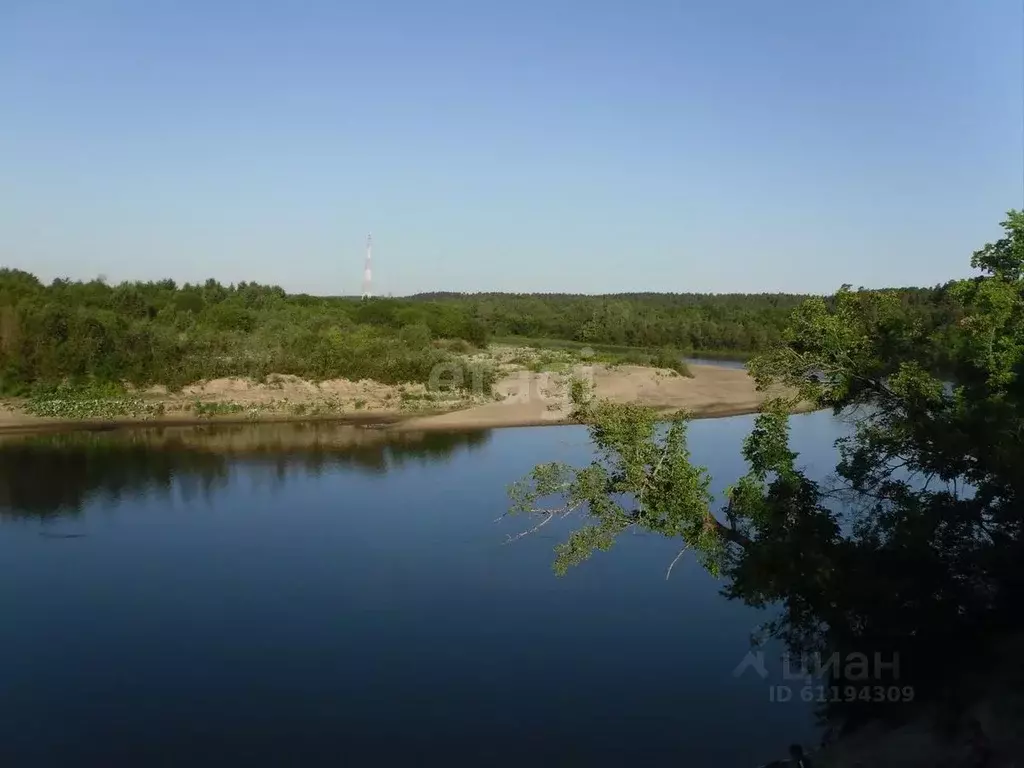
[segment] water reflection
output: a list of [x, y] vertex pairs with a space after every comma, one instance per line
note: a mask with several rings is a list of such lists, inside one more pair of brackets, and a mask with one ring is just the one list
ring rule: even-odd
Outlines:
[[186, 500], [198, 496], [208, 497], [213, 491], [228, 484], [235, 469], [254, 465], [272, 471], [277, 484], [283, 483], [292, 469], [316, 476], [331, 468], [342, 467], [379, 475], [406, 465], [444, 463], [458, 451], [479, 449], [490, 441], [490, 431], [460, 433], [403, 432], [323, 422], [169, 427], [108, 432], [81, 432], [0, 438], [0, 519], [36, 517], [40, 518], [78, 514], [87, 502], [98, 499], [114, 503], [124, 498], [148, 493], [169, 494], [177, 484]]
[[[404, 434], [323, 424], [280, 424], [48, 436], [0, 443], [0, 560], [4, 565], [0, 602], [13, 620], [0, 633], [0, 656], [6, 660], [0, 708], [0, 763], [15, 765], [232, 765], [243, 755], [249, 764], [337, 765], [341, 748], [355, 764], [413, 765], [435, 755], [491, 765], [498, 744], [502, 763], [578, 765], [682, 763], [744, 768], [814, 734], [807, 703], [775, 705], [759, 677], [731, 675], [747, 651], [749, 630], [763, 617], [740, 602], [719, 599], [718, 586], [693, 559], [681, 562], [669, 582], [662, 575], [678, 548], [674, 542], [635, 535], [563, 580], [551, 574], [552, 546], [568, 535], [572, 520], [556, 522], [543, 533], [504, 547], [506, 535], [522, 531], [520, 519], [495, 520], [507, 507], [506, 486], [545, 458], [587, 463], [593, 455], [585, 430], [576, 426], [497, 430], [473, 434]], [[695, 424], [702, 454], [718, 477], [730, 476], [743, 421]], [[734, 720], [738, 710], [746, 714], [740, 739]]]

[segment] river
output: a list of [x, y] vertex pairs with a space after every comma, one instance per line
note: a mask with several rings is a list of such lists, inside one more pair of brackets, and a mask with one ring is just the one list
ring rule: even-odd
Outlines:
[[[719, 596], [719, 584], [686, 555], [665, 580], [679, 544], [645, 535], [629, 536], [560, 579], [551, 572], [552, 548], [569, 530], [553, 526], [506, 546], [505, 537], [524, 528], [525, 520], [495, 520], [506, 508], [505, 487], [541, 460], [588, 461], [591, 452], [585, 429], [573, 426], [508, 429], [474, 433], [401, 435], [323, 423], [156, 429], [9, 440], [0, 443], [0, 603], [5, 621], [0, 636], [0, 765], [213, 765], [465, 764], [754, 766], [784, 754], [790, 741], [813, 742], [816, 731], [808, 704], [770, 702], [770, 679], [732, 674], [749, 649], [750, 632], [768, 615]], [[694, 459], [711, 469], [718, 491], [742, 472], [740, 446], [752, 416], [696, 421], [689, 430]], [[827, 412], [793, 416], [793, 443], [807, 461], [828, 469], [839, 426]]]

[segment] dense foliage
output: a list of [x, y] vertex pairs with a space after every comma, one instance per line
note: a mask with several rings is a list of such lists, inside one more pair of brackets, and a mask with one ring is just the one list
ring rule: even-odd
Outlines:
[[597, 296], [555, 294], [527, 295], [485, 293], [468, 295], [452, 294], [424, 294], [413, 299], [468, 306], [495, 337], [518, 336], [533, 338], [565, 339], [591, 344], [608, 344], [647, 347], [671, 346], [687, 350], [749, 352], [759, 350], [778, 338], [790, 310], [807, 297], [785, 294], [735, 295], [687, 294], [628, 294]]
[[112, 287], [100, 281], [78, 282], [58, 280], [46, 287], [29, 273], [0, 269], [0, 392], [19, 393], [31, 386], [54, 385], [65, 380], [127, 381], [139, 385], [159, 383], [175, 386], [219, 376], [239, 375], [260, 378], [270, 373], [293, 374], [316, 380], [335, 378], [369, 378], [386, 383], [425, 382], [440, 363], [454, 370], [442, 380], [470, 385], [474, 376], [486, 385], [490, 372], [474, 369], [452, 352], [485, 342], [487, 332], [467, 308], [446, 304], [412, 306], [398, 302], [288, 295], [280, 288], [246, 283], [225, 287], [212, 280], [203, 285], [176, 286], [173, 281], [127, 283]]
[[[649, 409], [596, 402], [576, 391], [577, 416], [588, 423], [598, 456], [588, 467], [544, 463], [513, 490], [514, 509], [542, 515], [541, 522], [579, 510], [586, 520], [557, 551], [556, 569], [562, 571], [613, 545], [618, 534], [635, 527], [674, 538], [725, 579], [726, 594], [758, 606], [774, 606], [779, 612], [769, 629], [796, 653], [900, 654], [902, 685], [913, 685], [920, 702], [946, 695], [994, 639], [1020, 630], [1024, 571], [1024, 214], [1012, 210], [1003, 224], [1006, 236], [976, 252], [971, 264], [983, 274], [942, 287], [927, 312], [908, 312], [904, 294], [895, 291], [859, 292], [845, 288], [829, 300], [813, 297], [796, 308], [779, 343], [748, 364], [760, 386], [787, 385], [792, 396], [771, 400], [742, 448], [749, 471], [729, 489], [723, 507], [714, 509], [707, 472], [689, 461], [685, 419], [674, 420], [666, 431]], [[788, 441], [788, 415], [800, 400], [833, 410], [853, 424], [852, 434], [838, 442], [839, 458], [833, 477], [820, 481], [809, 478]], [[849, 726], [875, 714], [894, 715], [901, 709], [890, 705], [876, 710], [860, 699], [832, 703], [823, 713]]]
[[[747, 353], [763, 350], [780, 339], [789, 313], [806, 297], [783, 295], [630, 294], [601, 296], [485, 294], [432, 294], [403, 299], [380, 298], [364, 301], [352, 298], [288, 295], [279, 287], [245, 283], [225, 287], [215, 281], [178, 287], [172, 280], [111, 286], [102, 281], [78, 282], [58, 280], [47, 286], [28, 273], [0, 268], [0, 393], [21, 393], [30, 387], [53, 386], [65, 380], [178, 385], [231, 374], [259, 378], [271, 373], [295, 374], [309, 379], [370, 378], [386, 383], [426, 382], [439, 362], [454, 368], [459, 375], [441, 377], [444, 381], [489, 382], [489, 372], [471, 368], [457, 353], [485, 344], [490, 338], [527, 337], [538, 343], [572, 342], [580, 345], [636, 347], [636, 358], [678, 368], [678, 354]], [[902, 310], [928, 324], [941, 306], [941, 290], [909, 289], [897, 292]]]
[[[590, 344], [628, 345], [642, 347], [672, 347], [696, 353], [748, 353], [760, 351], [780, 340], [791, 311], [810, 297], [791, 294], [687, 294], [651, 293], [596, 296], [554, 294], [528, 295], [486, 293], [482, 294], [425, 294], [412, 298], [422, 302], [450, 304], [468, 308], [494, 337], [517, 336], [542, 339], [565, 339]], [[929, 315], [936, 310], [940, 289], [907, 288], [894, 291], [908, 313]]]

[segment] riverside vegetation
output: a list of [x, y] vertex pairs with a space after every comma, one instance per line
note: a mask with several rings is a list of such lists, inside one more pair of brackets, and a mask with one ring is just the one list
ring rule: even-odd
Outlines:
[[[913, 701], [899, 706], [873, 693], [894, 680], [845, 674], [842, 664], [816, 683], [845, 693], [822, 702], [820, 716], [841, 735], [882, 718], [892, 726], [926, 715], [938, 735], [935, 755], [922, 747], [899, 765], [934, 765], [960, 748], [953, 737], [966, 733], [976, 746], [983, 725], [967, 717], [983, 710], [993, 748], [1020, 757], [1020, 712], [1024, 710], [1024, 670], [1016, 653], [1016, 672], [1008, 676], [990, 666], [1004, 640], [1023, 637], [1024, 475], [1024, 212], [1009, 212], [1003, 238], [976, 251], [970, 263], [981, 275], [942, 287], [942, 313], [910, 314], [899, 293], [842, 290], [829, 300], [810, 298], [794, 311], [780, 341], [747, 366], [760, 385], [785, 384], [795, 395], [769, 402], [743, 446], [748, 472], [730, 487], [716, 510], [707, 471], [690, 461], [683, 418], [662, 429], [650, 408], [596, 402], [581, 390], [574, 393], [578, 419], [588, 423], [598, 460], [584, 467], [543, 463], [512, 489], [513, 511], [540, 516], [536, 526], [577, 511], [586, 521], [556, 548], [555, 568], [560, 574], [612, 545], [625, 530], [638, 529], [674, 539], [722, 580], [725, 595], [757, 606], [778, 608], [765, 633], [784, 641], [795, 658], [861, 653], [899, 659], [898, 685], [913, 689]], [[789, 444], [789, 413], [799, 400], [832, 410], [850, 423], [853, 433], [837, 442], [839, 460], [830, 479], [816, 483]], [[885, 752], [888, 736], [876, 734], [862, 765], [897, 765], [897, 753]], [[991, 701], [993, 688], [992, 679], [1015, 691], [1008, 698]], [[820, 764], [841, 764], [839, 744]], [[981, 765], [969, 756], [943, 765]]]
[[[593, 362], [638, 364], [670, 368], [686, 376], [683, 354], [742, 356], [762, 350], [781, 339], [787, 316], [806, 297], [784, 294], [745, 295], [631, 294], [604, 296], [476, 294], [424, 294], [405, 299], [293, 296], [278, 287], [244, 282], [226, 287], [211, 279], [201, 285], [177, 285], [172, 280], [111, 286], [99, 278], [85, 283], [59, 279], [47, 285], [22, 270], [0, 269], [0, 395], [25, 397], [29, 413], [70, 418], [161, 415], [161, 404], [143, 396], [145, 388], [161, 385], [175, 392], [192, 383], [229, 376], [262, 381], [274, 373], [315, 382], [334, 379], [371, 380], [385, 385], [428, 384], [434, 398], [452, 402], [456, 390], [489, 392], [496, 376], [494, 362], [478, 352], [491, 340], [546, 349], [527, 363], [531, 371], [551, 363], [546, 358], [576, 359], [586, 347]], [[949, 305], [945, 287], [891, 291], [902, 312], [927, 326], [940, 325]], [[192, 409], [199, 416], [230, 408], [258, 414], [244, 404], [200, 404]], [[312, 408], [306, 403], [283, 404], [283, 409], [301, 415]], [[328, 397], [315, 407], [324, 413], [338, 410]]]

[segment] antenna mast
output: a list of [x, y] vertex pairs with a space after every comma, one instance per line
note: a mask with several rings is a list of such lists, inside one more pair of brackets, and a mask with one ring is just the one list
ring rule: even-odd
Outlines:
[[371, 298], [372, 278], [372, 234], [367, 234], [366, 253], [362, 287], [362, 298]]

